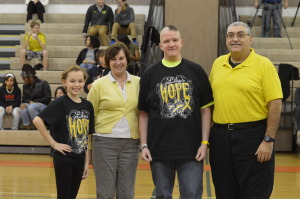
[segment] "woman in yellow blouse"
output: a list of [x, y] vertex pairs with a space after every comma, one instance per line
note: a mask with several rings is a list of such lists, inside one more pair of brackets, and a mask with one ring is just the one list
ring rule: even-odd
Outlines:
[[130, 55], [126, 45], [119, 43], [115, 43], [108, 48], [105, 54], [105, 63], [112, 70], [108, 75], [95, 81], [88, 95], [88, 100], [93, 104], [95, 116], [95, 129], [96, 133], [93, 136], [93, 144], [92, 153], [94, 169], [96, 179], [97, 193], [97, 199], [111, 198], [128, 199], [134, 198], [134, 190], [136, 171], [138, 160], [139, 133], [138, 130], [138, 109], [139, 77], [134, 76], [129, 74], [126, 69], [130, 60]]

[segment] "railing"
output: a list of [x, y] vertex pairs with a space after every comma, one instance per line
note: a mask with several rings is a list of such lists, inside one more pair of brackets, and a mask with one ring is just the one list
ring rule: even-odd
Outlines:
[[[143, 44], [141, 50], [142, 50], [141, 59], [141, 74], [148, 67], [153, 64], [162, 59], [162, 54], [160, 49], [151, 39], [152, 30], [148, 30], [152, 27], [159, 31], [163, 26], [164, 16], [164, 6], [165, 0], [151, 0], [147, 21], [145, 24], [144, 29]], [[147, 31], [150, 31], [149, 34], [147, 34]]]
[[237, 17], [235, 4], [235, 0], [220, 0], [220, 4], [219, 27], [219, 40], [218, 55], [222, 55], [228, 53], [228, 51], [226, 45], [226, 37], [227, 27], [232, 23], [237, 21]]

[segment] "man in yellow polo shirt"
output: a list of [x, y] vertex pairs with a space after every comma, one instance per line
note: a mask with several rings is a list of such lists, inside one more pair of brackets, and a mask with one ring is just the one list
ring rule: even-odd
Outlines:
[[20, 67], [22, 68], [25, 62], [25, 58], [28, 59], [36, 58], [44, 60], [43, 61], [43, 70], [46, 71], [48, 67], [48, 53], [46, 49], [46, 37], [44, 33], [40, 32], [40, 24], [34, 21], [30, 24], [31, 30], [30, 32], [25, 34], [24, 39], [24, 44], [21, 50], [20, 55]]
[[274, 146], [275, 136], [278, 126], [280, 117], [282, 92], [279, 78], [276, 69], [268, 58], [259, 55], [255, 53], [254, 49], [250, 47], [253, 39], [248, 25], [242, 22], [236, 22], [228, 26], [226, 44], [230, 53], [222, 56], [216, 59], [213, 65], [210, 76], [210, 82], [212, 87], [214, 100], [213, 125], [210, 136], [210, 162], [212, 170], [212, 176], [215, 187], [216, 197], [224, 199], [248, 199], [253, 198], [268, 199], [272, 192], [274, 177]]

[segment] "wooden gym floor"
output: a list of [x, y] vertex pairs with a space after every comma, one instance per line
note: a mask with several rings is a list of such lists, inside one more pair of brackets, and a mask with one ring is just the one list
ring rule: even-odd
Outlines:
[[[56, 198], [56, 191], [54, 175], [52, 164], [52, 158], [48, 155], [34, 155], [12, 154], [0, 154], [0, 198], [11, 199], [31, 199], [35, 198], [42, 199], [47, 199]], [[276, 169], [274, 190], [271, 199], [300, 199], [300, 155], [293, 153], [276, 153]], [[154, 188], [151, 177], [151, 173], [149, 169], [149, 164], [140, 160], [138, 167], [135, 192], [135, 199], [149, 199], [154, 198]], [[95, 180], [93, 171], [91, 167], [88, 179], [84, 180], [81, 185], [77, 199], [95, 199]], [[205, 161], [205, 169], [203, 179], [204, 186], [203, 191], [203, 199], [215, 199], [214, 188], [212, 182], [210, 169], [207, 158]], [[175, 199], [179, 198], [178, 184], [176, 182], [174, 190], [173, 197]]]

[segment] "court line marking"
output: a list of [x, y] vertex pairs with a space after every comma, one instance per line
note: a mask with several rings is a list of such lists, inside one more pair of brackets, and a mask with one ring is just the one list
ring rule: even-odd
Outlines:
[[[207, 190], [206, 188], [207, 193], [207, 197], [212, 197], [212, 193], [210, 183], [211, 185], [210, 180], [210, 171], [204, 171], [205, 173], [206, 182]], [[209, 159], [207, 154], [206, 157], [204, 161], [206, 167], [209, 163]]]
[[[49, 161], [45, 161], [41, 162], [37, 161], [33, 162], [29, 161], [0, 161], [0, 167], [6, 167], [4, 166], [15, 167], [53, 167], [53, 163]], [[280, 173], [300, 173], [300, 167], [294, 166], [278, 166], [276, 167], [275, 168], [275, 172]], [[147, 163], [139, 163], [137, 169], [142, 170], [150, 170], [150, 165]], [[210, 165], [206, 164], [204, 166], [204, 171], [211, 171]], [[90, 168], [92, 168], [92, 165], [90, 165]]]
[[[36, 198], [43, 199], [56, 198], [56, 196], [40, 196], [44, 194], [38, 194], [35, 196], [31, 194], [31, 195], [28, 194], [27, 196], [21, 194], [26, 194], [26, 193], [8, 194], [2, 192], [2, 194], [0, 191], [0, 198], [10, 197], [15, 198]], [[95, 197], [95, 195], [91, 195], [80, 197], [82, 196], [78, 195], [77, 199], [94, 199]], [[135, 196], [135, 199], [144, 198], [149, 198], [149, 196]], [[202, 199], [216, 199], [216, 197], [202, 197]], [[271, 197], [271, 199], [286, 199], [288, 198], [276, 197]], [[299, 199], [295, 197], [291, 198], [288, 199]], [[156, 198], [154, 197], [150, 197], [150, 199]], [[87, 194], [82, 194], [85, 195]]]

